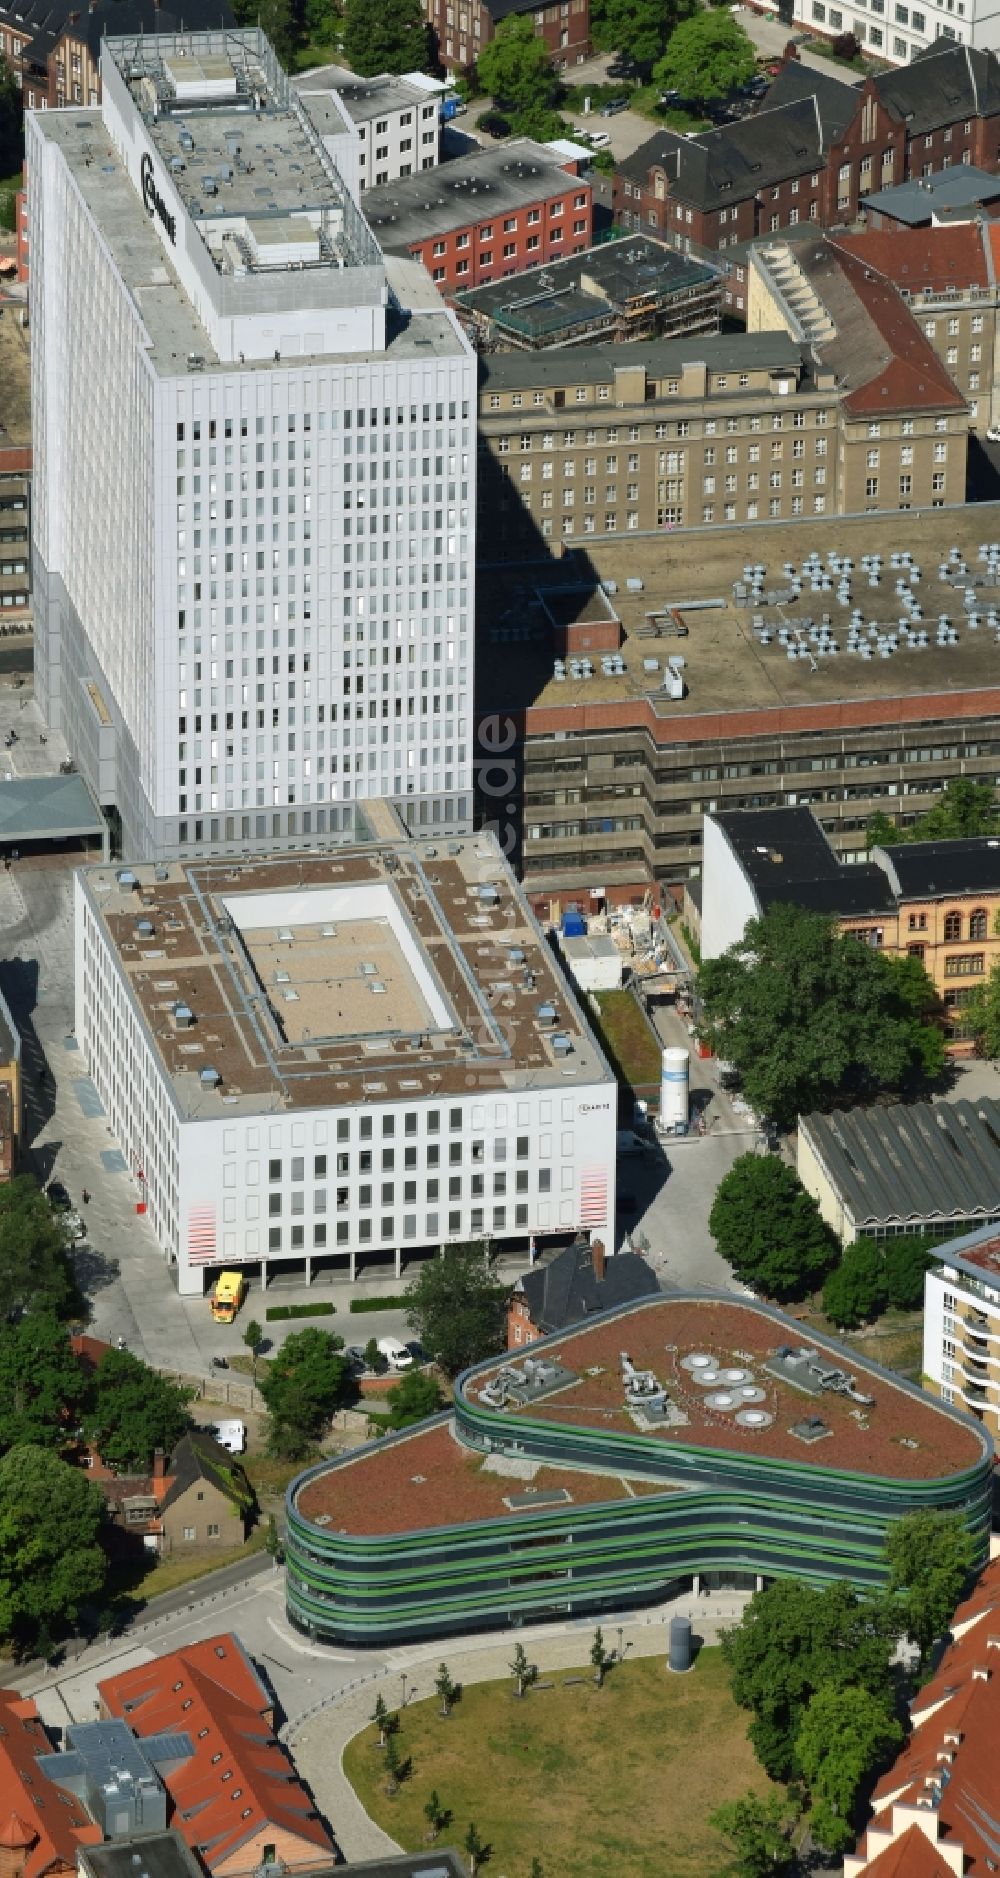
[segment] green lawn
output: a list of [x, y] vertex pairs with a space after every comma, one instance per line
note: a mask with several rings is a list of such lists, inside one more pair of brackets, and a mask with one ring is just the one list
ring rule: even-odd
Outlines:
[[661, 1051], [656, 1038], [635, 998], [628, 990], [599, 992], [595, 994], [600, 1013], [598, 1027], [606, 1044], [613, 1066], [633, 1089], [660, 1085]]
[[922, 1368], [923, 1317], [920, 1311], [908, 1312], [889, 1309], [870, 1326], [856, 1331], [842, 1331], [818, 1308], [802, 1313], [804, 1321], [817, 1330], [831, 1336], [884, 1368], [894, 1371], [913, 1381], [919, 1382]]
[[661, 1657], [628, 1661], [597, 1691], [589, 1669], [544, 1673], [557, 1686], [516, 1699], [511, 1681], [471, 1686], [447, 1721], [440, 1718], [436, 1699], [411, 1705], [402, 1714], [398, 1745], [413, 1769], [395, 1797], [388, 1798], [374, 1729], [367, 1729], [347, 1746], [344, 1768], [367, 1810], [404, 1849], [423, 1850], [426, 1844], [425, 1804], [433, 1788], [453, 1817], [440, 1840], [460, 1847], [471, 1820], [492, 1849], [485, 1872], [527, 1878], [535, 1855], [549, 1878], [716, 1878], [729, 1864], [724, 1843], [706, 1821], [720, 1803], [770, 1786], [746, 1739], [747, 1716], [733, 1705], [720, 1650], [702, 1650], [692, 1673], [670, 1676]]
[[290, 74], [305, 72], [331, 64], [340, 64], [342, 59], [340, 44], [336, 41], [326, 42], [309, 41], [295, 49], [290, 58], [285, 63]]

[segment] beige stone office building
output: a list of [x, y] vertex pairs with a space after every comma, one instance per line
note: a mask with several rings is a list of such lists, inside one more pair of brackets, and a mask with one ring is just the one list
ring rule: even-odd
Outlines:
[[480, 514], [503, 553], [603, 536], [897, 509], [941, 507], [964, 499], [968, 404], [898, 291], [851, 252], [822, 237], [794, 249], [778, 244], [753, 256], [748, 332], [528, 355], [493, 355], [482, 362], [480, 385]]

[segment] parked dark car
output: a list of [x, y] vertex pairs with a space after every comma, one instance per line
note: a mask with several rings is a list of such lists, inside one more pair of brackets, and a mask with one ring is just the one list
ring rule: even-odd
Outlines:
[[478, 121], [477, 128], [492, 138], [499, 140], [508, 137], [511, 133], [511, 123], [498, 112], [486, 112]]
[[601, 107], [600, 116], [607, 118], [611, 117], [629, 108], [630, 100], [628, 96], [623, 96], [609, 101]]
[[46, 1193], [53, 1208], [59, 1211], [69, 1211], [72, 1207], [71, 1198], [64, 1184], [59, 1181], [51, 1181], [46, 1189]]

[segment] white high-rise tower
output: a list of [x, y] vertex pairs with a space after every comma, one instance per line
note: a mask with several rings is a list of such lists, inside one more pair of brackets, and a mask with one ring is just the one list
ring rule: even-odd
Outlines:
[[357, 799], [389, 797], [416, 829], [458, 832], [471, 813], [476, 362], [456, 322], [413, 264], [387, 261], [335, 168], [316, 127], [258, 30], [105, 40], [101, 108], [28, 114], [34, 457], [33, 547], [38, 698], [105, 804], [117, 806], [127, 856], [242, 851], [351, 835]]

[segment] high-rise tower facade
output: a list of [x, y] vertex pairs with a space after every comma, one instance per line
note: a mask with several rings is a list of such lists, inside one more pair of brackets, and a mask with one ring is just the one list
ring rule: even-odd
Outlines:
[[411, 265], [386, 260], [265, 37], [254, 29], [105, 41], [101, 108], [29, 115], [28, 148], [32, 273], [36, 679], [40, 700], [104, 802], [117, 807], [127, 856], [239, 851], [350, 836], [359, 798], [390, 797], [414, 828], [452, 833], [467, 827], [471, 804], [475, 475], [475, 360], [455, 321]]

